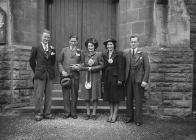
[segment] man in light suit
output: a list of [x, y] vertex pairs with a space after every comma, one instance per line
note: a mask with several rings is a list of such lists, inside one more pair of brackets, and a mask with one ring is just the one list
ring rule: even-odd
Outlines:
[[[38, 121], [42, 120], [43, 118], [48, 119], [54, 119], [54, 117], [51, 113], [51, 93], [52, 81], [55, 77], [55, 72], [54, 68], [55, 62], [55, 51], [54, 47], [49, 44], [50, 38], [50, 31], [46, 30], [44, 30], [42, 35], [41, 42], [38, 46], [34, 47], [32, 47], [32, 49], [29, 61], [30, 63], [30, 65], [34, 73], [34, 87], [35, 113], [35, 120]], [[44, 108], [42, 111], [43, 99], [44, 101]]]
[[[81, 61], [81, 57], [80, 50], [76, 47], [78, 47], [78, 40], [77, 36], [73, 35], [72, 34], [69, 38], [69, 46], [65, 46], [62, 50], [59, 56], [58, 61], [58, 66], [61, 77], [69, 77], [70, 79], [70, 85], [69, 87], [62, 85], [61, 83], [62, 87], [64, 102], [64, 113], [65, 111], [64, 117], [65, 119], [71, 117], [74, 119], [77, 119], [76, 110], [78, 94], [79, 86], [79, 76], [80, 78], [79, 70], [79, 66]], [[71, 96], [71, 100], [70, 98]]]
[[[126, 122], [127, 123], [136, 122], [134, 123], [138, 126], [142, 125], [142, 108], [144, 93], [145, 88], [147, 88], [148, 80], [149, 79], [150, 67], [148, 55], [147, 53], [140, 50], [139, 51], [138, 45], [139, 47], [139, 38], [136, 36], [131, 36], [130, 39], [130, 46], [131, 48], [124, 51], [124, 55], [126, 59], [126, 84], [127, 107], [127, 111], [128, 119]], [[135, 99], [135, 114], [134, 116], [133, 102], [134, 104], [133, 99]]]

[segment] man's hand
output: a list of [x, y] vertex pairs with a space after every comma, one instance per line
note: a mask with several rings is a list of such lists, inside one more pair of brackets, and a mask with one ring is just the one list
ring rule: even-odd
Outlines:
[[68, 73], [66, 71], [62, 71], [62, 75], [66, 77], [67, 75], [68, 77]]
[[147, 84], [148, 85], [144, 80], [141, 85], [141, 87], [147, 88]]
[[81, 67], [80, 64], [72, 64], [74, 65], [70, 65], [70, 66], [72, 70], [76, 70], [79, 71]]

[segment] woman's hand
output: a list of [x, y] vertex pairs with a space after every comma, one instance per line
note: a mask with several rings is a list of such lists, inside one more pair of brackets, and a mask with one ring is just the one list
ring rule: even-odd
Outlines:
[[123, 85], [122, 81], [118, 80], [117, 83], [118, 86], [122, 86]]
[[78, 72], [81, 68], [80, 64], [75, 64], [70, 66], [72, 70], [77, 70]]
[[92, 67], [88, 67], [88, 71], [91, 71], [92, 69]]

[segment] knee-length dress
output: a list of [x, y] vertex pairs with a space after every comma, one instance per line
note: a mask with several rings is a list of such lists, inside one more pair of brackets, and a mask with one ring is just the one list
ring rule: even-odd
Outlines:
[[103, 73], [104, 91], [103, 96], [103, 100], [105, 101], [114, 102], [118, 102], [124, 100], [125, 96], [124, 91], [124, 87], [123, 85], [119, 86], [117, 83], [118, 81], [122, 81], [124, 84], [125, 74], [125, 60], [123, 56], [122, 52], [114, 51], [111, 57], [112, 61], [112, 63], [107, 61], [109, 60], [109, 55], [110, 54], [106, 53], [103, 55], [104, 61], [105, 67], [104, 65]]
[[[81, 76], [81, 91], [79, 95], [79, 98], [87, 100], [99, 100], [97, 99], [101, 98], [101, 71], [104, 65], [103, 56], [101, 52], [94, 52], [93, 54], [87, 53], [89, 52], [84, 52], [82, 55], [82, 60], [83, 66], [82, 71], [83, 69]], [[89, 79], [91, 79], [91, 85], [92, 85], [91, 89], [86, 89], [85, 86], [86, 78], [87, 78], [89, 82]], [[93, 59], [94, 63], [91, 67], [91, 70], [92, 71], [88, 71], [88, 67], [90, 67], [88, 64], [89, 59]]]

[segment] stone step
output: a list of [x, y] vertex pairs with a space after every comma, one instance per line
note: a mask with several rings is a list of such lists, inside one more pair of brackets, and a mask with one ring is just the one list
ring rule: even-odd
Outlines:
[[53, 85], [53, 89], [56, 90], [62, 90], [61, 85], [58, 83], [54, 83]]
[[[30, 113], [34, 112], [34, 107], [32, 104], [31, 106], [27, 106], [23, 107], [15, 108], [17, 110], [24, 113]], [[51, 108], [53, 114], [54, 113], [63, 113], [64, 111], [64, 107], [62, 106], [55, 106], [53, 104]], [[109, 114], [109, 106], [97, 106], [97, 113], [103, 113], [108, 112]], [[84, 106], [77, 106], [77, 112], [80, 113], [86, 113], [86, 107]], [[119, 113], [126, 113], [126, 107], [124, 106], [119, 106]], [[92, 110], [92, 105], [91, 108]]]
[[[55, 106], [63, 106], [64, 102], [63, 103], [63, 98], [61, 97], [53, 97], [52, 100], [52, 105]], [[99, 99], [98, 102], [98, 106], [105, 106], [105, 107], [109, 106], [108, 102], [106, 102], [101, 99]], [[79, 98], [78, 101], [77, 105], [80, 106], [85, 106], [85, 100]], [[125, 107], [126, 106], [126, 102], [125, 101], [121, 101], [119, 106], [124, 106]]]
[[60, 89], [53, 89], [52, 92], [52, 97], [63, 97], [62, 90]]

